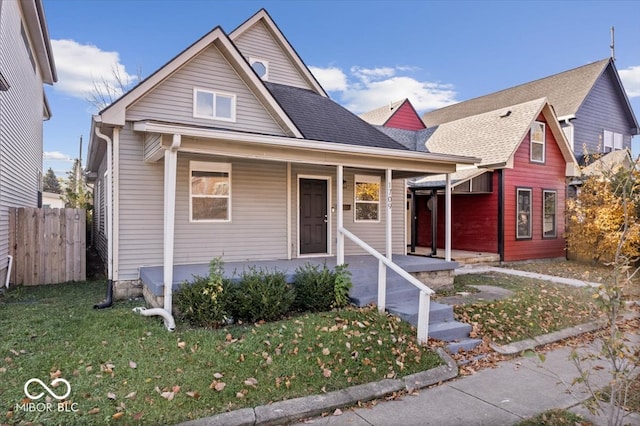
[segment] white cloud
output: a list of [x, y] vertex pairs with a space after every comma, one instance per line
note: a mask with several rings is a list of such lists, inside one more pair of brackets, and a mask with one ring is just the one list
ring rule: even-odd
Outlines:
[[618, 71], [626, 91], [629, 98], [638, 97], [640, 96], [640, 66], [634, 66]]
[[131, 82], [135, 81], [136, 77], [127, 73], [124, 65], [120, 63], [119, 53], [103, 51], [92, 45], [84, 45], [72, 40], [65, 39], [51, 41], [55, 59], [58, 76], [58, 82], [54, 85], [54, 89], [80, 99], [87, 99], [95, 92], [97, 84], [104, 93], [105, 97], [109, 97], [113, 100], [122, 94], [120, 81], [128, 86]]
[[75, 160], [74, 159], [70, 157], [70, 156], [57, 151], [53, 151], [51, 152], [43, 152], [43, 160], [48, 161], [57, 161], [72, 162]]
[[[319, 81], [327, 91], [338, 92], [339, 102], [354, 113], [362, 113], [408, 97], [418, 112], [424, 112], [456, 103], [456, 93], [453, 85], [416, 79], [411, 74], [417, 72], [419, 68], [411, 66], [364, 68], [352, 65], [348, 75], [340, 69], [335, 67], [326, 68], [310, 67]], [[332, 79], [326, 79], [319, 76], [332, 75]], [[340, 75], [340, 85], [335, 83]]]
[[347, 89], [347, 77], [341, 69], [335, 67], [323, 68], [310, 66], [309, 69], [324, 89], [328, 91], [343, 91]]

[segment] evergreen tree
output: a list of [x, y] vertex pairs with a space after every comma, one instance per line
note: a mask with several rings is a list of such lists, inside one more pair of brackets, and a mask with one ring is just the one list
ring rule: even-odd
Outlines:
[[47, 171], [43, 178], [43, 191], [53, 193], [60, 194], [62, 193], [62, 189], [59, 182], [57, 177], [51, 167]]
[[73, 168], [67, 172], [67, 185], [63, 197], [67, 208], [82, 208], [90, 211], [92, 204], [92, 194], [86, 184], [80, 161], [78, 158], [74, 162]]

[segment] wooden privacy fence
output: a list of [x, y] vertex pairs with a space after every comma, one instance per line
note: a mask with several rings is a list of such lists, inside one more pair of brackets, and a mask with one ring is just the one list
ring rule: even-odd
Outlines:
[[30, 285], [51, 284], [72, 281], [84, 281], [86, 277], [86, 214], [84, 209], [18, 208], [10, 208], [10, 251], [13, 258], [13, 264], [11, 282], [20, 285]]

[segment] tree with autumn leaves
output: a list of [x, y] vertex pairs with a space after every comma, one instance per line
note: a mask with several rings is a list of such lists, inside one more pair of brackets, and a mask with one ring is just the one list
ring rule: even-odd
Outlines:
[[[606, 326], [599, 352], [582, 358], [574, 349], [572, 359], [580, 374], [575, 382], [584, 383], [593, 396], [591, 409], [606, 416], [607, 425], [623, 425], [625, 415], [624, 409], [637, 373], [637, 366], [640, 361], [640, 348], [627, 342], [620, 327], [628, 294], [637, 294], [638, 281], [635, 277], [639, 269], [640, 248], [640, 174], [637, 166], [638, 160], [620, 163], [600, 168], [598, 173], [583, 175], [582, 183], [575, 198], [568, 201], [568, 220], [566, 237], [569, 251], [578, 257], [610, 266], [612, 270], [611, 278], [599, 287], [593, 297], [607, 317]], [[591, 387], [589, 381], [590, 372], [584, 361], [594, 358], [601, 358], [607, 360], [611, 377], [606, 392], [608, 398], [602, 399], [601, 393]]]

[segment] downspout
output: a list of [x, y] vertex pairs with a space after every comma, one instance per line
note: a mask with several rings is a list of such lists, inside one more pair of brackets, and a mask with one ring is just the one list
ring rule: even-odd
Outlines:
[[6, 279], [5, 284], [5, 288], [9, 288], [9, 283], [12, 269], [13, 257], [14, 256], [8, 255], [8, 263]]
[[430, 257], [437, 257], [438, 235], [438, 193], [437, 189], [433, 189], [430, 196], [431, 204], [431, 252]]
[[132, 310], [144, 316], [152, 316], [156, 315], [161, 316], [164, 320], [165, 327], [170, 331], [175, 331], [175, 321], [172, 315], [172, 300], [174, 236], [176, 184], [177, 156], [177, 152], [181, 144], [181, 135], [174, 133], [171, 147], [165, 151], [164, 160], [164, 228], [163, 232], [164, 238], [163, 244], [164, 248], [163, 270], [164, 300], [164, 308], [157, 308], [147, 309], [143, 307], [137, 307]]
[[107, 238], [108, 242], [107, 246], [108, 250], [107, 265], [108, 274], [106, 299], [101, 303], [94, 305], [94, 309], [103, 309], [112, 306], [113, 300], [113, 228], [112, 191], [112, 167], [113, 163], [112, 154], [113, 146], [111, 138], [102, 133], [96, 125], [95, 130], [95, 135], [106, 142], [107, 168], [106, 191], [106, 195], [107, 207], [106, 211], [107, 215]]
[[411, 253], [415, 253], [416, 246], [417, 232], [417, 220], [416, 215], [417, 205], [416, 207], [417, 199], [415, 188], [411, 188], [411, 247]]

